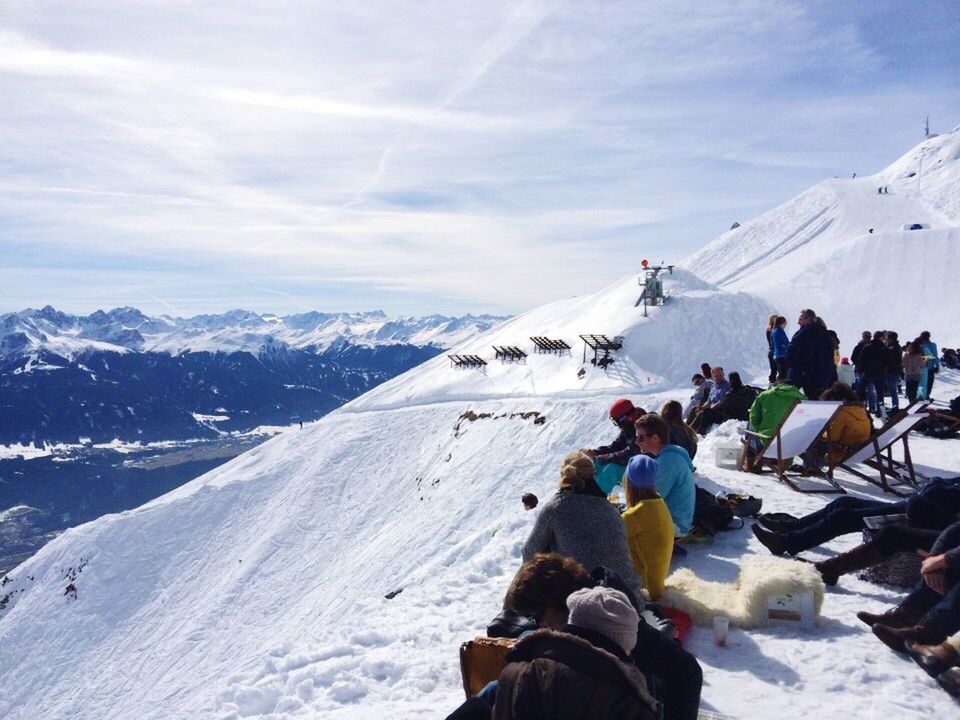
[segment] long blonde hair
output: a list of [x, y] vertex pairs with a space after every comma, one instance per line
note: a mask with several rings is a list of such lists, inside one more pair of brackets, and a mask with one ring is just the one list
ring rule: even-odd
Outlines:
[[776, 313], [769, 315], [768, 321], [767, 330], [771, 330], [776, 327], [778, 315]]
[[590, 457], [578, 450], [567, 455], [562, 461], [560, 471], [560, 481], [559, 486], [561, 490], [573, 489], [582, 490], [586, 481], [595, 479], [595, 471], [593, 461]]

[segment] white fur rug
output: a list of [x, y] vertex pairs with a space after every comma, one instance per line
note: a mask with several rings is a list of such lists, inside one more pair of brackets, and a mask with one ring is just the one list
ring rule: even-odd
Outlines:
[[701, 580], [688, 568], [679, 569], [667, 578], [665, 591], [659, 600], [659, 604], [685, 611], [698, 625], [709, 626], [716, 616], [727, 617], [732, 625], [744, 628], [762, 627], [768, 620], [768, 601], [772, 597], [788, 594], [797, 595], [805, 591], [812, 591], [814, 598], [814, 614], [818, 618], [824, 597], [824, 582], [813, 564], [776, 557], [751, 556], [743, 560], [737, 582], [723, 583]]

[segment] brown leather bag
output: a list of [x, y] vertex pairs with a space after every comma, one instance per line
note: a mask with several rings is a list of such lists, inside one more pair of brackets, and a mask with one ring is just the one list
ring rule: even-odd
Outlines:
[[498, 678], [506, 663], [506, 656], [517, 640], [508, 638], [491, 638], [483, 636], [477, 636], [474, 640], [462, 643], [460, 649], [460, 661], [463, 684], [467, 699], [473, 697], [489, 682]]

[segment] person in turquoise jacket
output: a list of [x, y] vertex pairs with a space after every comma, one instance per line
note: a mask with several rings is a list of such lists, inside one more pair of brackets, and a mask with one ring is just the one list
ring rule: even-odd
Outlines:
[[659, 415], [651, 413], [641, 416], [636, 422], [636, 441], [642, 452], [656, 459], [658, 469], [656, 483], [656, 491], [663, 498], [673, 522], [675, 537], [683, 537], [691, 532], [695, 507], [695, 485], [692, 460], [686, 450], [676, 445], [669, 444], [669, 426]]
[[935, 374], [939, 372], [940, 364], [938, 347], [931, 339], [931, 333], [928, 331], [923, 331], [918, 338], [922, 344], [923, 353], [928, 359], [926, 365], [926, 377], [925, 398], [929, 399], [931, 395]]

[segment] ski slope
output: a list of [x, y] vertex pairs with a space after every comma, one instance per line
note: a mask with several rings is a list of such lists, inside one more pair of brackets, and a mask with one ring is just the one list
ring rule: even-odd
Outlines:
[[[925, 140], [887, 168], [869, 177], [826, 180], [761, 216], [723, 234], [683, 262], [683, 266], [724, 289], [755, 294], [766, 300], [793, 323], [800, 309], [812, 306], [840, 336], [846, 355], [865, 329], [894, 329], [904, 341], [927, 329], [948, 346], [959, 343], [956, 283], [960, 270], [960, 129]], [[923, 230], [903, 230], [913, 224], [924, 225]], [[862, 324], [869, 317], [876, 327]], [[884, 186], [888, 193], [877, 193]]]
[[[555, 489], [559, 461], [569, 450], [609, 440], [614, 432], [605, 409], [624, 394], [650, 409], [690, 395], [689, 377], [704, 360], [759, 380], [766, 364], [761, 328], [772, 307], [813, 305], [836, 327], [923, 322], [944, 345], [956, 344], [956, 302], [925, 306], [927, 295], [910, 295], [902, 306], [873, 257], [881, 246], [900, 264], [922, 255], [930, 291], [943, 296], [953, 287], [956, 240], [954, 199], [947, 191], [911, 201], [891, 175], [889, 196], [872, 197], [869, 182], [830, 181], [741, 229], [740, 239], [727, 233], [664, 282], [671, 299], [645, 318], [634, 304], [640, 289], [632, 275], [592, 295], [561, 300], [514, 318], [460, 345], [454, 352], [483, 354], [490, 362], [485, 371], [455, 369], [441, 356], [389, 382], [315, 423], [288, 431], [145, 506], [69, 530], [7, 576], [0, 594], [0, 716], [6, 719], [285, 718], [353, 719], [443, 717], [462, 700], [457, 652], [460, 643], [481, 632], [498, 610], [534, 518], [519, 501], [530, 490], [544, 499]], [[887, 650], [854, 617], [858, 609], [880, 610], [903, 595], [846, 576], [827, 596], [820, 625], [813, 635], [782, 625], [748, 633], [732, 629], [728, 648], [714, 647], [708, 630], [694, 628], [687, 642], [705, 668], [703, 707], [741, 718], [806, 718], [826, 710], [837, 716], [919, 718], [955, 716], [957, 706], [920, 670]], [[698, 481], [703, 487], [759, 494], [767, 511], [810, 512], [830, 499], [796, 494], [773, 481], [713, 467], [712, 447], [737, 435], [730, 423], [706, 438], [696, 459]], [[767, 553], [746, 529], [725, 534], [674, 561], [709, 579], [733, 581], [744, 555]], [[960, 441], [914, 440], [914, 461], [929, 475], [960, 474]], [[624, 347], [607, 373], [582, 361], [581, 333], [624, 337]], [[873, 201], [898, 203], [909, 221], [930, 222], [929, 231], [900, 232], [893, 216], [876, 223]], [[570, 356], [534, 355], [529, 336], [564, 338], [574, 347]], [[491, 345], [520, 345], [530, 353], [525, 364], [493, 362]], [[960, 393], [960, 375], [945, 371], [934, 388], [941, 399]], [[815, 558], [854, 546], [859, 538], [848, 535], [807, 556]], [[760, 284], [763, 274], [788, 267], [795, 282]], [[944, 136], [924, 157], [948, 157], [955, 138]], [[942, 163], [937, 188], [951, 187], [955, 158]], [[874, 489], [844, 476], [853, 494], [876, 496]], [[869, 218], [877, 231], [869, 237], [851, 234]], [[792, 232], [797, 236], [788, 254], [778, 248]]]

